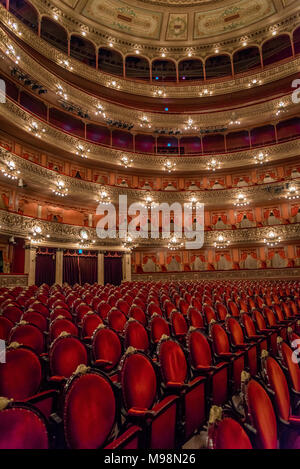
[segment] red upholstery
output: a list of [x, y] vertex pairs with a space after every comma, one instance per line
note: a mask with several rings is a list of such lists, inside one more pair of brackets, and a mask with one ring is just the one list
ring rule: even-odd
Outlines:
[[247, 434], [241, 425], [235, 420], [231, 418], [225, 418], [220, 422], [218, 423], [214, 431], [213, 440], [213, 445], [214, 449], [253, 449], [249, 438]]
[[8, 319], [15, 324], [16, 323], [20, 321], [22, 314], [22, 310], [18, 307], [11, 304], [8, 304], [3, 310], [3, 316], [4, 316]]
[[111, 309], [111, 306], [107, 303], [103, 301], [101, 301], [98, 306], [97, 311], [103, 320], [104, 319], [107, 317], [108, 313]]
[[147, 309], [147, 313], [150, 317], [155, 313], [161, 316], [163, 315], [161, 310], [159, 306], [153, 302], [150, 302], [148, 305]]
[[35, 325], [43, 332], [44, 332], [48, 329], [48, 325], [47, 320], [42, 314], [36, 311], [30, 309], [22, 315], [22, 321], [25, 321]]
[[192, 326], [196, 328], [202, 329], [204, 326], [203, 318], [199, 310], [194, 307], [190, 306], [188, 312], [188, 319], [190, 326]]
[[50, 340], [51, 342], [57, 338], [62, 332], [66, 332], [72, 335], [77, 337], [78, 335], [78, 329], [76, 325], [71, 321], [69, 319], [57, 317], [53, 322], [51, 322], [49, 329], [49, 334]]
[[55, 376], [62, 378], [69, 378], [72, 374], [80, 364], [87, 364], [87, 353], [85, 348], [83, 344], [77, 338], [70, 336], [66, 336], [64, 337], [59, 337], [53, 341], [50, 348], [49, 353], [50, 368], [52, 377]]
[[72, 315], [69, 310], [66, 309], [61, 307], [58, 307], [54, 309], [50, 316], [50, 320], [53, 321], [59, 316], [62, 316], [72, 321], [73, 319]]
[[32, 324], [18, 325], [11, 329], [9, 339], [9, 343], [14, 342], [18, 342], [18, 343], [29, 347], [33, 349], [37, 354], [41, 354], [44, 350], [44, 336], [40, 329], [36, 326]]
[[122, 350], [120, 340], [117, 334], [113, 330], [106, 328], [101, 328], [96, 330], [93, 336], [92, 347], [94, 360], [96, 365], [102, 369], [108, 371], [113, 369], [117, 364], [121, 356]]
[[283, 360], [285, 365], [288, 369], [289, 374], [292, 385], [292, 387], [296, 392], [300, 392], [300, 371], [298, 363], [294, 363], [293, 360], [293, 352], [291, 348], [285, 343], [283, 341], [280, 348]]
[[147, 333], [143, 325], [137, 321], [132, 319], [126, 323], [124, 331], [125, 341], [125, 347], [126, 349], [130, 346], [143, 351], [147, 351], [149, 347], [149, 341]]
[[156, 314], [154, 314], [151, 319], [150, 323], [151, 339], [154, 344], [157, 344], [160, 340], [163, 334], [168, 336], [170, 335], [169, 326], [167, 322], [160, 316]]
[[246, 344], [241, 326], [235, 318], [231, 317], [226, 319], [226, 325], [227, 329], [230, 335], [232, 345], [238, 350], [247, 350], [247, 361], [251, 375], [254, 376], [257, 374], [258, 363], [257, 362], [257, 352], [256, 345], [252, 343]]
[[94, 372], [75, 377], [71, 382], [67, 390], [64, 408], [64, 424], [65, 436], [68, 447], [74, 449], [96, 449], [102, 447], [109, 435], [115, 422], [115, 416], [116, 410], [115, 397], [111, 385], [107, 379]]
[[275, 400], [278, 416], [287, 422], [289, 421], [290, 413], [290, 396], [287, 382], [284, 374], [280, 366], [274, 358], [268, 357], [265, 365], [268, 378], [268, 382], [271, 388], [275, 393]]
[[146, 316], [142, 308], [135, 304], [131, 306], [129, 312], [129, 317], [131, 317], [135, 319], [140, 322], [143, 326], [145, 326], [147, 325], [147, 321]]
[[82, 337], [85, 338], [91, 338], [94, 332], [101, 323], [102, 325], [102, 320], [98, 314], [94, 313], [87, 313], [82, 320], [81, 326], [82, 328]]
[[212, 306], [208, 305], [207, 305], [203, 307], [203, 312], [205, 316], [206, 322], [206, 324], [210, 324], [211, 320], [213, 320], [217, 321], [217, 318], [214, 310]]
[[46, 319], [49, 315], [49, 311], [47, 307], [39, 301], [35, 301], [30, 305], [30, 309], [31, 309], [38, 312], [44, 316]]
[[271, 401], [263, 387], [255, 380], [250, 380], [246, 389], [246, 401], [248, 404], [248, 411], [253, 427], [257, 430], [256, 441], [257, 447], [260, 449], [277, 449], [277, 426], [275, 413]]
[[110, 327], [116, 331], [119, 332], [123, 332], [125, 325], [127, 320], [125, 314], [120, 311], [116, 308], [112, 308], [109, 312], [107, 316], [107, 320]]
[[48, 449], [48, 436], [46, 427], [43, 420], [38, 413], [24, 406], [13, 406], [0, 411], [0, 449]]
[[184, 337], [188, 331], [188, 327], [185, 318], [182, 314], [177, 311], [173, 311], [171, 315], [171, 321], [173, 333], [177, 338]]
[[7, 341], [9, 336], [11, 330], [13, 326], [13, 324], [10, 320], [3, 316], [0, 316], [0, 339]]
[[116, 308], [123, 312], [126, 316], [128, 315], [130, 307], [128, 303], [122, 299], [119, 299], [116, 303]]

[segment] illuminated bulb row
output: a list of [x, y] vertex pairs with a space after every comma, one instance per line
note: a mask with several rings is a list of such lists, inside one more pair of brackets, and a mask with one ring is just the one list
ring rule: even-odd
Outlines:
[[88, 158], [88, 154], [87, 156], [86, 152], [89, 153], [90, 151], [90, 149], [85, 149], [82, 145], [78, 145], [77, 147], [76, 154], [77, 155], [83, 158], [87, 159]]
[[255, 155], [254, 160], [256, 164], [262, 164], [268, 161], [268, 155], [262, 152], [260, 152], [256, 157]]
[[221, 163], [216, 160], [217, 159], [212, 159], [211, 161], [207, 163], [207, 169], [213, 171], [214, 171], [221, 168]]
[[11, 58], [16, 64], [19, 64], [20, 58], [20, 56], [18, 56], [13, 46], [9, 44], [5, 52], [7, 56]]
[[223, 249], [228, 247], [230, 245], [230, 241], [226, 239], [223, 235], [219, 235], [217, 238], [217, 241], [213, 244], [215, 248], [219, 249]]
[[176, 163], [169, 160], [167, 160], [164, 164], [164, 170], [168, 171], [169, 173], [175, 170], [176, 166]]
[[65, 186], [64, 182], [62, 181], [58, 181], [56, 184], [56, 188], [55, 188], [51, 191], [56, 195], [62, 197], [64, 197], [68, 195], [68, 190]]
[[124, 168], [128, 168], [133, 161], [134, 160], [129, 158], [125, 155], [124, 154], [121, 158], [121, 160], [120, 164], [124, 166]]
[[10, 20], [8, 20], [8, 24], [14, 32], [20, 36], [22, 36], [22, 33], [18, 31], [18, 25]]
[[[41, 133], [40, 133], [38, 124], [36, 122], [32, 122], [29, 126], [28, 128], [29, 132], [31, 132], [35, 137], [40, 138], [41, 138]], [[47, 129], [43, 128], [41, 130], [42, 133], [45, 133]]]
[[249, 205], [249, 203], [246, 198], [243, 194], [238, 194], [237, 199], [237, 200], [234, 204], [235, 206], [240, 207]]

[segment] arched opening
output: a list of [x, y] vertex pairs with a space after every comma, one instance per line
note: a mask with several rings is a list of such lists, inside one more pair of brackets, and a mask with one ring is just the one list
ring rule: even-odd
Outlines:
[[123, 76], [123, 58], [121, 54], [113, 50], [108, 49], [104, 48], [100, 48], [98, 52], [98, 69], [109, 74], [119, 76]]
[[144, 58], [136, 56], [127, 56], [125, 60], [125, 73], [127, 78], [132, 78], [142, 80], [150, 81], [150, 69], [149, 62]]
[[263, 62], [264, 66], [270, 65], [277, 62], [284, 60], [292, 56], [292, 48], [290, 38], [287, 34], [282, 35], [273, 38], [264, 43], [262, 47]]
[[217, 55], [208, 58], [205, 63], [206, 74], [206, 78], [209, 79], [215, 79], [223, 77], [230, 77], [232, 76], [232, 72], [230, 56], [226, 55]]
[[233, 58], [234, 70], [235, 74], [243, 73], [257, 68], [261, 68], [261, 62], [259, 48], [254, 46], [255, 47], [250, 47], [239, 50], [234, 53]]
[[[36, 9], [28, 2], [24, 0], [10, 0], [9, 6], [9, 10], [21, 21], [27, 26], [36, 32], [38, 31], [38, 15]], [[4, 0], [4, 6], [7, 4]]]
[[224, 135], [220, 134], [216, 134], [212, 135], [205, 135], [203, 138], [203, 152], [206, 153], [220, 153], [218, 152], [224, 153], [225, 151], [225, 142]]
[[198, 81], [203, 81], [204, 79], [204, 75], [203, 64], [201, 60], [195, 59], [187, 59], [180, 62], [179, 62], [178, 66], [179, 80], [182, 81], [187, 81], [191, 80]]
[[34, 114], [44, 119], [48, 118], [47, 117], [47, 110], [46, 106], [42, 101], [23, 91], [22, 91], [20, 95], [20, 104], [25, 108]]
[[96, 68], [96, 52], [95, 47], [90, 41], [86, 39], [76, 35], [72, 35], [70, 39], [70, 56], [92, 67]]
[[201, 141], [200, 137], [192, 136], [194, 137], [182, 137], [180, 140], [180, 146], [181, 150], [183, 147], [183, 153], [186, 154], [197, 154], [202, 153], [202, 150]]
[[152, 64], [152, 79], [153, 81], [162, 82], [172, 82], [176, 81], [176, 66], [174, 62], [167, 60], [154, 60]]
[[266, 126], [255, 128], [251, 130], [251, 141], [252, 147], [259, 146], [267, 145], [268, 144], [275, 143], [276, 139], [275, 134], [275, 130], [274, 126], [270, 125], [266, 125]]
[[299, 117], [295, 117], [281, 122], [277, 125], [277, 131], [278, 141], [282, 141], [287, 140], [294, 138], [299, 138], [300, 134], [300, 119]]
[[67, 31], [60, 25], [56, 22], [49, 18], [43, 17], [41, 21], [41, 37], [54, 46], [58, 49], [62, 51], [67, 54], [68, 52], [68, 38]]
[[294, 31], [293, 35], [293, 39], [295, 54], [299, 54], [300, 52], [300, 27], [299, 27]]
[[239, 131], [235, 132], [232, 132], [226, 135], [226, 142], [227, 150], [236, 150], [250, 147], [250, 139], [248, 131]]
[[155, 138], [150, 135], [146, 135], [140, 134], [135, 136], [135, 149], [138, 153], [139, 152], [155, 153]]
[[110, 132], [108, 128], [106, 127], [94, 124], [88, 124], [86, 128], [86, 136], [88, 140], [98, 143], [106, 145], [110, 145]]

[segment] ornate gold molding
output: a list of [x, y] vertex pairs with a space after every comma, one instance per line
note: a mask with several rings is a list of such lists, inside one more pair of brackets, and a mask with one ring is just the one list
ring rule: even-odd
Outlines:
[[28, 276], [27, 274], [23, 275], [9, 274], [1, 274], [0, 277], [0, 287], [10, 287], [23, 286], [27, 286], [28, 284]]

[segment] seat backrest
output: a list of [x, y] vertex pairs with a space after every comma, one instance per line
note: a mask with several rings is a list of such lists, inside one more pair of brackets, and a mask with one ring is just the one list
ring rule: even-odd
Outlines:
[[134, 304], [133, 304], [130, 309], [129, 312], [129, 317], [131, 317], [138, 321], [144, 326], [148, 325], [147, 324], [147, 321], [146, 316], [142, 308], [141, 307]]
[[274, 311], [277, 317], [278, 321], [284, 321], [284, 315], [281, 308], [278, 304], [275, 304], [274, 307]]
[[219, 320], [222, 321], [224, 321], [228, 313], [226, 306], [219, 302], [216, 302], [215, 306]]
[[276, 318], [273, 311], [268, 307], [264, 307], [263, 310], [263, 312], [267, 320], [269, 326], [276, 326], [277, 323]]
[[194, 307], [190, 306], [188, 312], [188, 320], [190, 325], [196, 328], [203, 328], [204, 326], [203, 318], [202, 315], [199, 310]]
[[277, 449], [277, 425], [275, 413], [270, 398], [262, 386], [256, 380], [250, 380], [246, 388], [246, 396], [247, 408], [251, 423], [257, 432], [256, 439], [257, 447], [260, 449]]
[[22, 324], [18, 325], [11, 329], [9, 337], [9, 343], [13, 342], [17, 342], [28, 347], [32, 348], [37, 354], [41, 354], [44, 350], [44, 336], [41, 330], [36, 326], [27, 322], [26, 324]]
[[181, 384], [185, 382], [187, 375], [187, 363], [182, 349], [179, 344], [175, 341], [170, 339], [165, 339], [160, 342], [158, 346], [158, 352], [161, 369], [162, 376], [165, 383], [172, 382], [180, 383]]
[[53, 341], [50, 347], [49, 354], [49, 358], [51, 374], [53, 376], [58, 376], [68, 378], [70, 377], [80, 364], [87, 365], [87, 352], [83, 344], [76, 337], [68, 336], [60, 336]]
[[256, 335], [256, 332], [254, 323], [250, 315], [246, 313], [242, 313], [241, 316], [241, 320], [243, 325], [244, 325], [246, 333], [249, 338]]
[[284, 342], [282, 342], [280, 346], [280, 350], [282, 355], [283, 361], [288, 370], [292, 385], [293, 388], [296, 392], [300, 392], [300, 372], [299, 365], [297, 362], [297, 360], [293, 360], [294, 356], [297, 355], [297, 352], [294, 354], [292, 349]]
[[103, 320], [104, 319], [107, 317], [107, 316], [112, 307], [107, 303], [105, 301], [101, 301], [98, 306], [97, 311]]
[[211, 336], [212, 337], [214, 350], [216, 354], [225, 353], [231, 352], [230, 351], [230, 347], [228, 337], [226, 333], [226, 332], [221, 325], [217, 324], [213, 324], [210, 330]]
[[163, 316], [161, 309], [158, 304], [157, 304], [153, 301], [148, 304], [147, 311], [148, 316], [150, 316], [150, 317], [155, 313], [161, 316]]
[[83, 318], [81, 323], [82, 331], [82, 337], [85, 338], [90, 338], [99, 325], [102, 324], [102, 320], [98, 314], [94, 313], [87, 313]]
[[290, 412], [290, 396], [287, 382], [283, 371], [277, 361], [271, 357], [267, 357], [265, 364], [265, 368], [267, 375], [268, 379], [268, 383], [271, 388], [275, 393], [275, 402], [277, 410], [277, 415], [288, 423]]
[[265, 320], [262, 315], [259, 311], [255, 310], [254, 312], [253, 310], [253, 317], [256, 323], [259, 330], [261, 330], [266, 329], [266, 324]]
[[114, 394], [111, 383], [107, 378], [96, 372], [87, 373], [75, 376], [70, 382], [67, 387], [64, 407], [64, 427], [65, 437], [68, 447], [72, 449], [94, 449], [101, 448], [106, 441], [115, 423], [116, 403]]
[[166, 335], [169, 336], [170, 332], [168, 323], [160, 316], [156, 314], [155, 314], [151, 317], [150, 324], [151, 338], [152, 342], [156, 344], [160, 341], [162, 335]]
[[116, 308], [123, 312], [127, 317], [130, 307], [130, 305], [124, 300], [120, 298], [116, 303]]
[[188, 327], [185, 319], [183, 315], [177, 311], [174, 311], [171, 315], [171, 321], [172, 325], [175, 335], [180, 334], [182, 335], [187, 333], [188, 329]]
[[238, 308], [236, 304], [236, 303], [232, 302], [234, 301], [229, 301], [228, 303], [228, 307], [232, 316], [237, 317], [238, 317], [240, 313]]
[[126, 350], [130, 345], [138, 350], [146, 351], [149, 347], [149, 341], [147, 333], [143, 325], [134, 319], [130, 319], [126, 324], [124, 329], [125, 341], [125, 346]]
[[23, 314], [21, 320], [24, 321], [28, 322], [35, 325], [43, 332], [47, 331], [48, 326], [47, 319], [40, 313], [31, 309], [28, 310]]
[[199, 331], [193, 331], [188, 333], [187, 341], [191, 362], [194, 368], [197, 368], [198, 365], [209, 367], [212, 365], [212, 358], [210, 346], [205, 336]]
[[213, 448], [222, 450], [223, 449], [252, 449], [252, 445], [248, 436], [243, 427], [235, 420], [228, 417], [224, 417], [216, 426], [213, 436]]
[[6, 363], [0, 363], [0, 396], [4, 396], [16, 400], [23, 400], [36, 394], [39, 389], [42, 377], [42, 371], [39, 359], [35, 352], [29, 349], [21, 347], [6, 350]]
[[12, 328], [13, 328], [13, 324], [10, 320], [3, 316], [0, 316], [0, 339], [5, 340], [5, 341], [8, 340], [9, 335]]
[[118, 332], [123, 332], [127, 319], [125, 315], [119, 310], [113, 307], [109, 312], [107, 316], [107, 320], [110, 327]]
[[71, 321], [69, 319], [63, 318], [62, 318], [58, 316], [53, 322], [51, 322], [49, 329], [50, 342], [51, 342], [57, 338], [62, 332], [66, 332], [72, 335], [77, 337], [78, 335], [78, 329], [76, 325]]
[[48, 449], [49, 443], [47, 429], [42, 416], [36, 409], [28, 405], [21, 405], [11, 405], [0, 412], [0, 449]]
[[157, 385], [156, 375], [152, 364], [149, 358], [140, 352], [135, 352], [124, 356], [122, 360], [121, 379], [123, 398], [124, 404], [127, 411], [132, 408], [139, 410], [151, 409], [152, 406], [156, 397]]
[[108, 370], [113, 369], [118, 363], [120, 359], [122, 351], [121, 343], [119, 338], [117, 334], [112, 330], [105, 327], [101, 327], [94, 332], [92, 340], [92, 347], [94, 360], [104, 360], [104, 368]]
[[10, 304], [8, 304], [3, 310], [3, 316], [5, 317], [15, 324], [16, 323], [20, 321], [22, 314], [22, 310], [18, 307], [14, 305]]
[[226, 327], [229, 333], [230, 333], [231, 343], [234, 345], [239, 345], [244, 344], [244, 337], [242, 328], [238, 321], [235, 318], [231, 317], [226, 319]]
[[212, 306], [208, 305], [206, 305], [205, 307], [204, 305], [203, 311], [206, 319], [206, 323], [208, 324], [212, 321], [210, 320], [217, 320], [215, 312]]
[[30, 305], [30, 309], [31, 309], [38, 312], [44, 316], [46, 318], [48, 318], [50, 313], [49, 314], [49, 309], [43, 304], [39, 301], [35, 301]]

